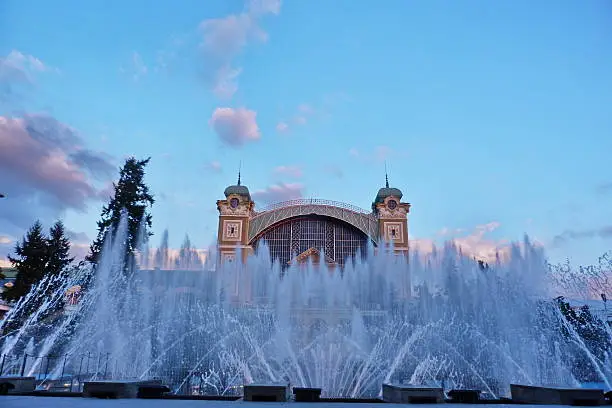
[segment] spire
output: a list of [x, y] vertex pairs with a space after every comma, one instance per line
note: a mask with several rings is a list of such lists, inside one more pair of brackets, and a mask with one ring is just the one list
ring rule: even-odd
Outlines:
[[238, 178], [237, 185], [240, 186], [241, 184], [241, 161], [240, 161], [238, 174]]
[[388, 178], [387, 167], [386, 160], [385, 162], [385, 184], [386, 188], [389, 188], [389, 183]]

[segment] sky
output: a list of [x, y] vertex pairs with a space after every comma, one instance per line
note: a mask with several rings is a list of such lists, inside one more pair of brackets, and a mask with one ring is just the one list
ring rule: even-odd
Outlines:
[[48, 226], [58, 218], [66, 222], [77, 256], [83, 255], [94, 236], [102, 205], [108, 201], [110, 185], [126, 157], [151, 158], [145, 178], [157, 200], [152, 210], [155, 240], [168, 228], [171, 246], [178, 247], [188, 233], [192, 243], [203, 249], [215, 241], [217, 222], [216, 200], [223, 199], [223, 188], [236, 182], [238, 167], [259, 208], [271, 203], [299, 197], [330, 199], [368, 208], [385, 179], [385, 162], [391, 185], [403, 190], [404, 201], [412, 203], [409, 226], [414, 245], [424, 249], [452, 238], [469, 252], [486, 258], [526, 235], [545, 247], [550, 260], [591, 264], [612, 245], [612, 5], [607, 0], [475, 1], [422, 1], [193, 0], [171, 1], [117, 0], [5, 0], [0, 2], [0, 191], [8, 196], [0, 202], [0, 264], [36, 218]]

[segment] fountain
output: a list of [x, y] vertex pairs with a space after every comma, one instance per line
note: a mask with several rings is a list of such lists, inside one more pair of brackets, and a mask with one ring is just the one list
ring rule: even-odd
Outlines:
[[[217, 266], [215, 259], [209, 259], [198, 269], [166, 271], [148, 268], [124, 268], [124, 248], [127, 222], [123, 219], [113, 237], [107, 240], [96, 273], [81, 267], [60, 278], [43, 281], [18, 303], [0, 326], [1, 330], [27, 310], [35, 310], [20, 328], [7, 332], [0, 341], [2, 356], [31, 356], [27, 363], [20, 358], [4, 361], [5, 369], [11, 364], [24, 375], [40, 373], [46, 355], [65, 356], [46, 363], [45, 375], [54, 378], [70, 376], [70, 383], [95, 378], [134, 380], [160, 379], [176, 393], [193, 394], [239, 395], [245, 383], [289, 383], [297, 387], [321, 388], [323, 397], [377, 397], [384, 382], [482, 390], [493, 397], [508, 395], [511, 383], [577, 387], [583, 380], [574, 373], [577, 362], [588, 365], [600, 383], [609, 389], [612, 371], [607, 355], [594, 354], [571, 328], [552, 299], [547, 267], [543, 252], [527, 240], [514, 246], [508, 258], [487, 267], [464, 255], [450, 243], [428, 255], [413, 250], [409, 260], [370, 247], [364, 257], [357, 256], [342, 269], [332, 270], [314, 264], [294, 265], [282, 270], [278, 264], [273, 265], [263, 244], [245, 265], [238, 263]], [[82, 286], [84, 292], [77, 305], [62, 313], [51, 313], [63, 307], [64, 295], [70, 288]], [[51, 287], [56, 288], [51, 297], [42, 295]], [[148, 254], [143, 245], [141, 267]]]

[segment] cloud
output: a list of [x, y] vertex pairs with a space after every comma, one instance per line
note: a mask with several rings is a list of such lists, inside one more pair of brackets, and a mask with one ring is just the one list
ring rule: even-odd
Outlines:
[[506, 240], [496, 240], [486, 236], [500, 227], [500, 222], [491, 222], [489, 223], [475, 226], [472, 231], [466, 234], [463, 229], [450, 229], [445, 227], [436, 234], [441, 239], [425, 238], [410, 239], [411, 247], [417, 249], [423, 253], [430, 253], [436, 245], [441, 244], [443, 240], [452, 241], [461, 250], [463, 254], [471, 256], [484, 261], [491, 262], [495, 261], [498, 254], [502, 257], [508, 255], [511, 248], [511, 243]]
[[334, 165], [328, 165], [323, 168], [325, 172], [338, 178], [343, 178], [344, 174], [344, 173], [341, 167]]
[[562, 233], [555, 236], [552, 241], [553, 246], [557, 247], [565, 244], [569, 241], [573, 240], [577, 240], [597, 238], [601, 238], [605, 239], [612, 238], [612, 225], [608, 225], [599, 228], [582, 230], [567, 230]]
[[231, 14], [225, 17], [205, 20], [200, 23], [199, 30], [202, 36], [201, 47], [205, 61], [205, 65], [203, 73], [204, 78], [209, 84], [212, 91], [219, 97], [224, 99], [231, 98], [238, 89], [238, 78], [243, 68], [233, 66], [234, 59], [240, 54], [247, 45], [253, 42], [262, 43], [267, 41], [268, 35], [260, 26], [260, 20], [267, 15], [276, 15], [280, 14], [281, 0], [250, 0], [246, 5], [243, 11], [237, 14]]
[[100, 152], [94, 152], [84, 149], [80, 149], [70, 155], [72, 162], [80, 168], [87, 169], [90, 174], [95, 177], [103, 180], [110, 179], [117, 172], [117, 168], [111, 163], [112, 158], [108, 155]]
[[222, 167], [219, 161], [212, 161], [209, 163], [205, 164], [205, 168], [210, 171], [212, 172], [219, 173], [222, 171]]
[[0, 236], [0, 245], [9, 245], [14, 243], [16, 241], [12, 238], [7, 236]]
[[216, 108], [209, 122], [210, 126], [215, 130], [221, 141], [231, 146], [238, 147], [250, 141], [256, 141], [260, 139], [261, 135], [259, 128], [256, 121], [256, 112], [248, 109], [242, 108], [235, 109], [227, 107], [225, 108]]
[[36, 76], [42, 73], [55, 72], [59, 72], [56, 68], [50, 67], [34, 56], [26, 54], [16, 50], [12, 50], [6, 57], [0, 57], [0, 101], [7, 101], [13, 99], [16, 95], [18, 86], [31, 86], [35, 84]]
[[27, 115], [18, 118], [0, 116], [0, 174], [2, 174], [2, 188], [9, 198], [3, 200], [0, 215], [0, 228], [6, 223], [25, 229], [36, 217], [42, 220], [56, 218], [66, 209], [85, 210], [88, 201], [98, 197], [98, 192], [91, 178], [101, 178], [101, 174], [113, 167], [106, 156], [86, 149], [83, 141], [76, 131], [49, 116], [41, 115]]
[[286, 133], [289, 129], [289, 127], [287, 123], [280, 121], [276, 126], [276, 128], [277, 132], [282, 133]]
[[255, 201], [268, 204], [301, 198], [303, 195], [304, 186], [299, 183], [279, 183], [270, 186], [265, 189], [256, 191], [251, 195]]
[[603, 183], [598, 186], [597, 187], [597, 192], [601, 194], [605, 194], [612, 193], [612, 182], [606, 182], [608, 183]]
[[310, 105], [304, 103], [297, 106], [296, 112], [295, 112], [290, 119], [284, 119], [278, 122], [276, 126], [277, 132], [282, 133], [286, 133], [290, 131], [294, 126], [303, 126], [307, 124], [309, 120], [316, 112], [314, 108]]
[[273, 170], [273, 174], [278, 175], [283, 175], [292, 177], [297, 178], [301, 178], [303, 175], [302, 169], [298, 166], [278, 166]]
[[149, 70], [147, 66], [144, 62], [141, 56], [138, 52], [134, 51], [131, 56], [129, 63], [125, 66], [120, 68], [120, 72], [130, 76], [134, 81], [138, 81], [142, 77], [146, 76]]

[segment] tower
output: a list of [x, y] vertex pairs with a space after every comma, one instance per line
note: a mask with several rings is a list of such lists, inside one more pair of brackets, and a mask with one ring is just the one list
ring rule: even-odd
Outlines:
[[251, 198], [249, 190], [246, 186], [241, 185], [241, 177], [239, 171], [237, 184], [227, 187], [224, 192], [226, 199], [217, 201], [217, 208], [219, 212], [218, 235], [218, 242], [219, 258], [221, 262], [235, 262], [242, 253], [242, 261], [244, 262], [251, 248], [248, 244], [248, 239], [249, 223], [254, 207], [254, 203]]
[[411, 204], [401, 202], [403, 194], [399, 189], [389, 187], [388, 177], [386, 175], [385, 186], [379, 190], [372, 205], [372, 210], [378, 220], [379, 246], [382, 247], [383, 245], [393, 243], [395, 253], [400, 254], [408, 255], [409, 248], [408, 231], [408, 215]]

